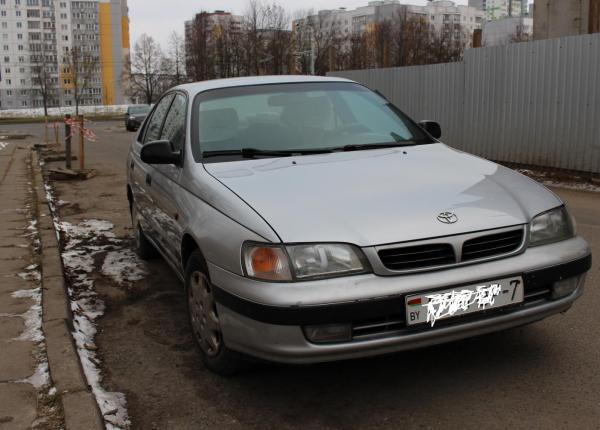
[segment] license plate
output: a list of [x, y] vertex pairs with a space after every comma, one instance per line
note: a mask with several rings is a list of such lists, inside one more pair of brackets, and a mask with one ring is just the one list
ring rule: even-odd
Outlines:
[[445, 290], [410, 295], [405, 298], [406, 316], [406, 322], [409, 326], [428, 323], [433, 327], [437, 321], [453, 317], [480, 312], [485, 310], [499, 308], [523, 302], [524, 298], [524, 287], [522, 277], [512, 277], [494, 281], [453, 288]]

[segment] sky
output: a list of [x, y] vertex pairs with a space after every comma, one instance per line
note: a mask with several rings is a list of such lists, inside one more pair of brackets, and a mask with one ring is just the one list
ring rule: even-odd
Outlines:
[[[246, 9], [247, 0], [132, 0], [128, 0], [129, 9], [131, 44], [133, 48], [135, 41], [144, 33], [151, 35], [166, 49], [169, 37], [173, 30], [183, 34], [185, 21], [191, 19], [197, 12], [204, 11], [224, 10], [237, 14], [243, 14]], [[343, 7], [350, 9], [366, 5], [369, 0], [276, 0], [275, 2], [281, 5], [292, 13], [299, 9], [332, 9]], [[400, 3], [425, 5], [428, 0], [404, 0]], [[454, 0], [458, 4], [467, 4], [469, 0]]]

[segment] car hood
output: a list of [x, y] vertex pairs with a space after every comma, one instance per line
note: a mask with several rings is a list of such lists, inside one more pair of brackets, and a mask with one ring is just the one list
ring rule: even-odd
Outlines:
[[[415, 240], [528, 223], [534, 215], [562, 204], [557, 197], [539, 184], [511, 170], [486, 160], [455, 150], [440, 143], [410, 147], [350, 152], [308, 156], [251, 160], [205, 164], [206, 170], [254, 209], [266, 220], [284, 242], [345, 242], [365, 246]], [[453, 211], [459, 219], [455, 224], [446, 224], [439, 221], [437, 216], [444, 211]]]

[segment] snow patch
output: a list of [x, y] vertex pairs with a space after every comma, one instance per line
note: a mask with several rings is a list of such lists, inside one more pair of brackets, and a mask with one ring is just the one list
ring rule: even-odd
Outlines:
[[[18, 383], [27, 383], [31, 385], [38, 390], [48, 386], [50, 382], [49, 366], [47, 360], [39, 362], [33, 375], [27, 378], [22, 380], [16, 381]], [[48, 394], [51, 395], [50, 392], [56, 393], [56, 387], [52, 387], [48, 390]]]
[[120, 285], [125, 286], [144, 277], [147, 273], [142, 263], [132, 251], [124, 248], [123, 241], [113, 233], [114, 226], [110, 221], [89, 219], [77, 224], [61, 221], [57, 215], [53, 189], [46, 184], [46, 191], [58, 236], [62, 238], [62, 259], [69, 285], [67, 289], [70, 299], [74, 329], [72, 333], [87, 381], [91, 387], [103, 416], [106, 428], [110, 430], [128, 429], [131, 425], [127, 409], [127, 402], [124, 393], [106, 391], [102, 386], [102, 373], [100, 369], [101, 361], [96, 351], [95, 338], [97, 331], [96, 320], [104, 314], [105, 305], [94, 290], [94, 276], [103, 275]]
[[107, 253], [102, 266], [102, 273], [110, 277], [116, 282], [121, 285], [131, 284], [131, 283], [142, 279], [147, 275], [147, 271], [144, 269], [143, 264], [135, 253], [130, 248], [115, 251], [111, 251]]

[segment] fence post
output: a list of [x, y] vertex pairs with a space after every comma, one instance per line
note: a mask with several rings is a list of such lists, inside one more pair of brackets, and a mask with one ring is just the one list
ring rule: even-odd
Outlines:
[[71, 170], [71, 114], [66, 114], [65, 117], [65, 150], [66, 168]]
[[48, 119], [47, 114], [44, 118], [44, 124], [45, 140], [45, 144], [47, 145], [49, 144], [48, 135]]
[[79, 167], [82, 172], [84, 169], [85, 164], [84, 135], [84, 116], [80, 114], [78, 119], [79, 125]]
[[55, 143], [58, 148], [60, 144], [59, 139], [59, 124], [55, 122], [54, 124], [55, 136]]

